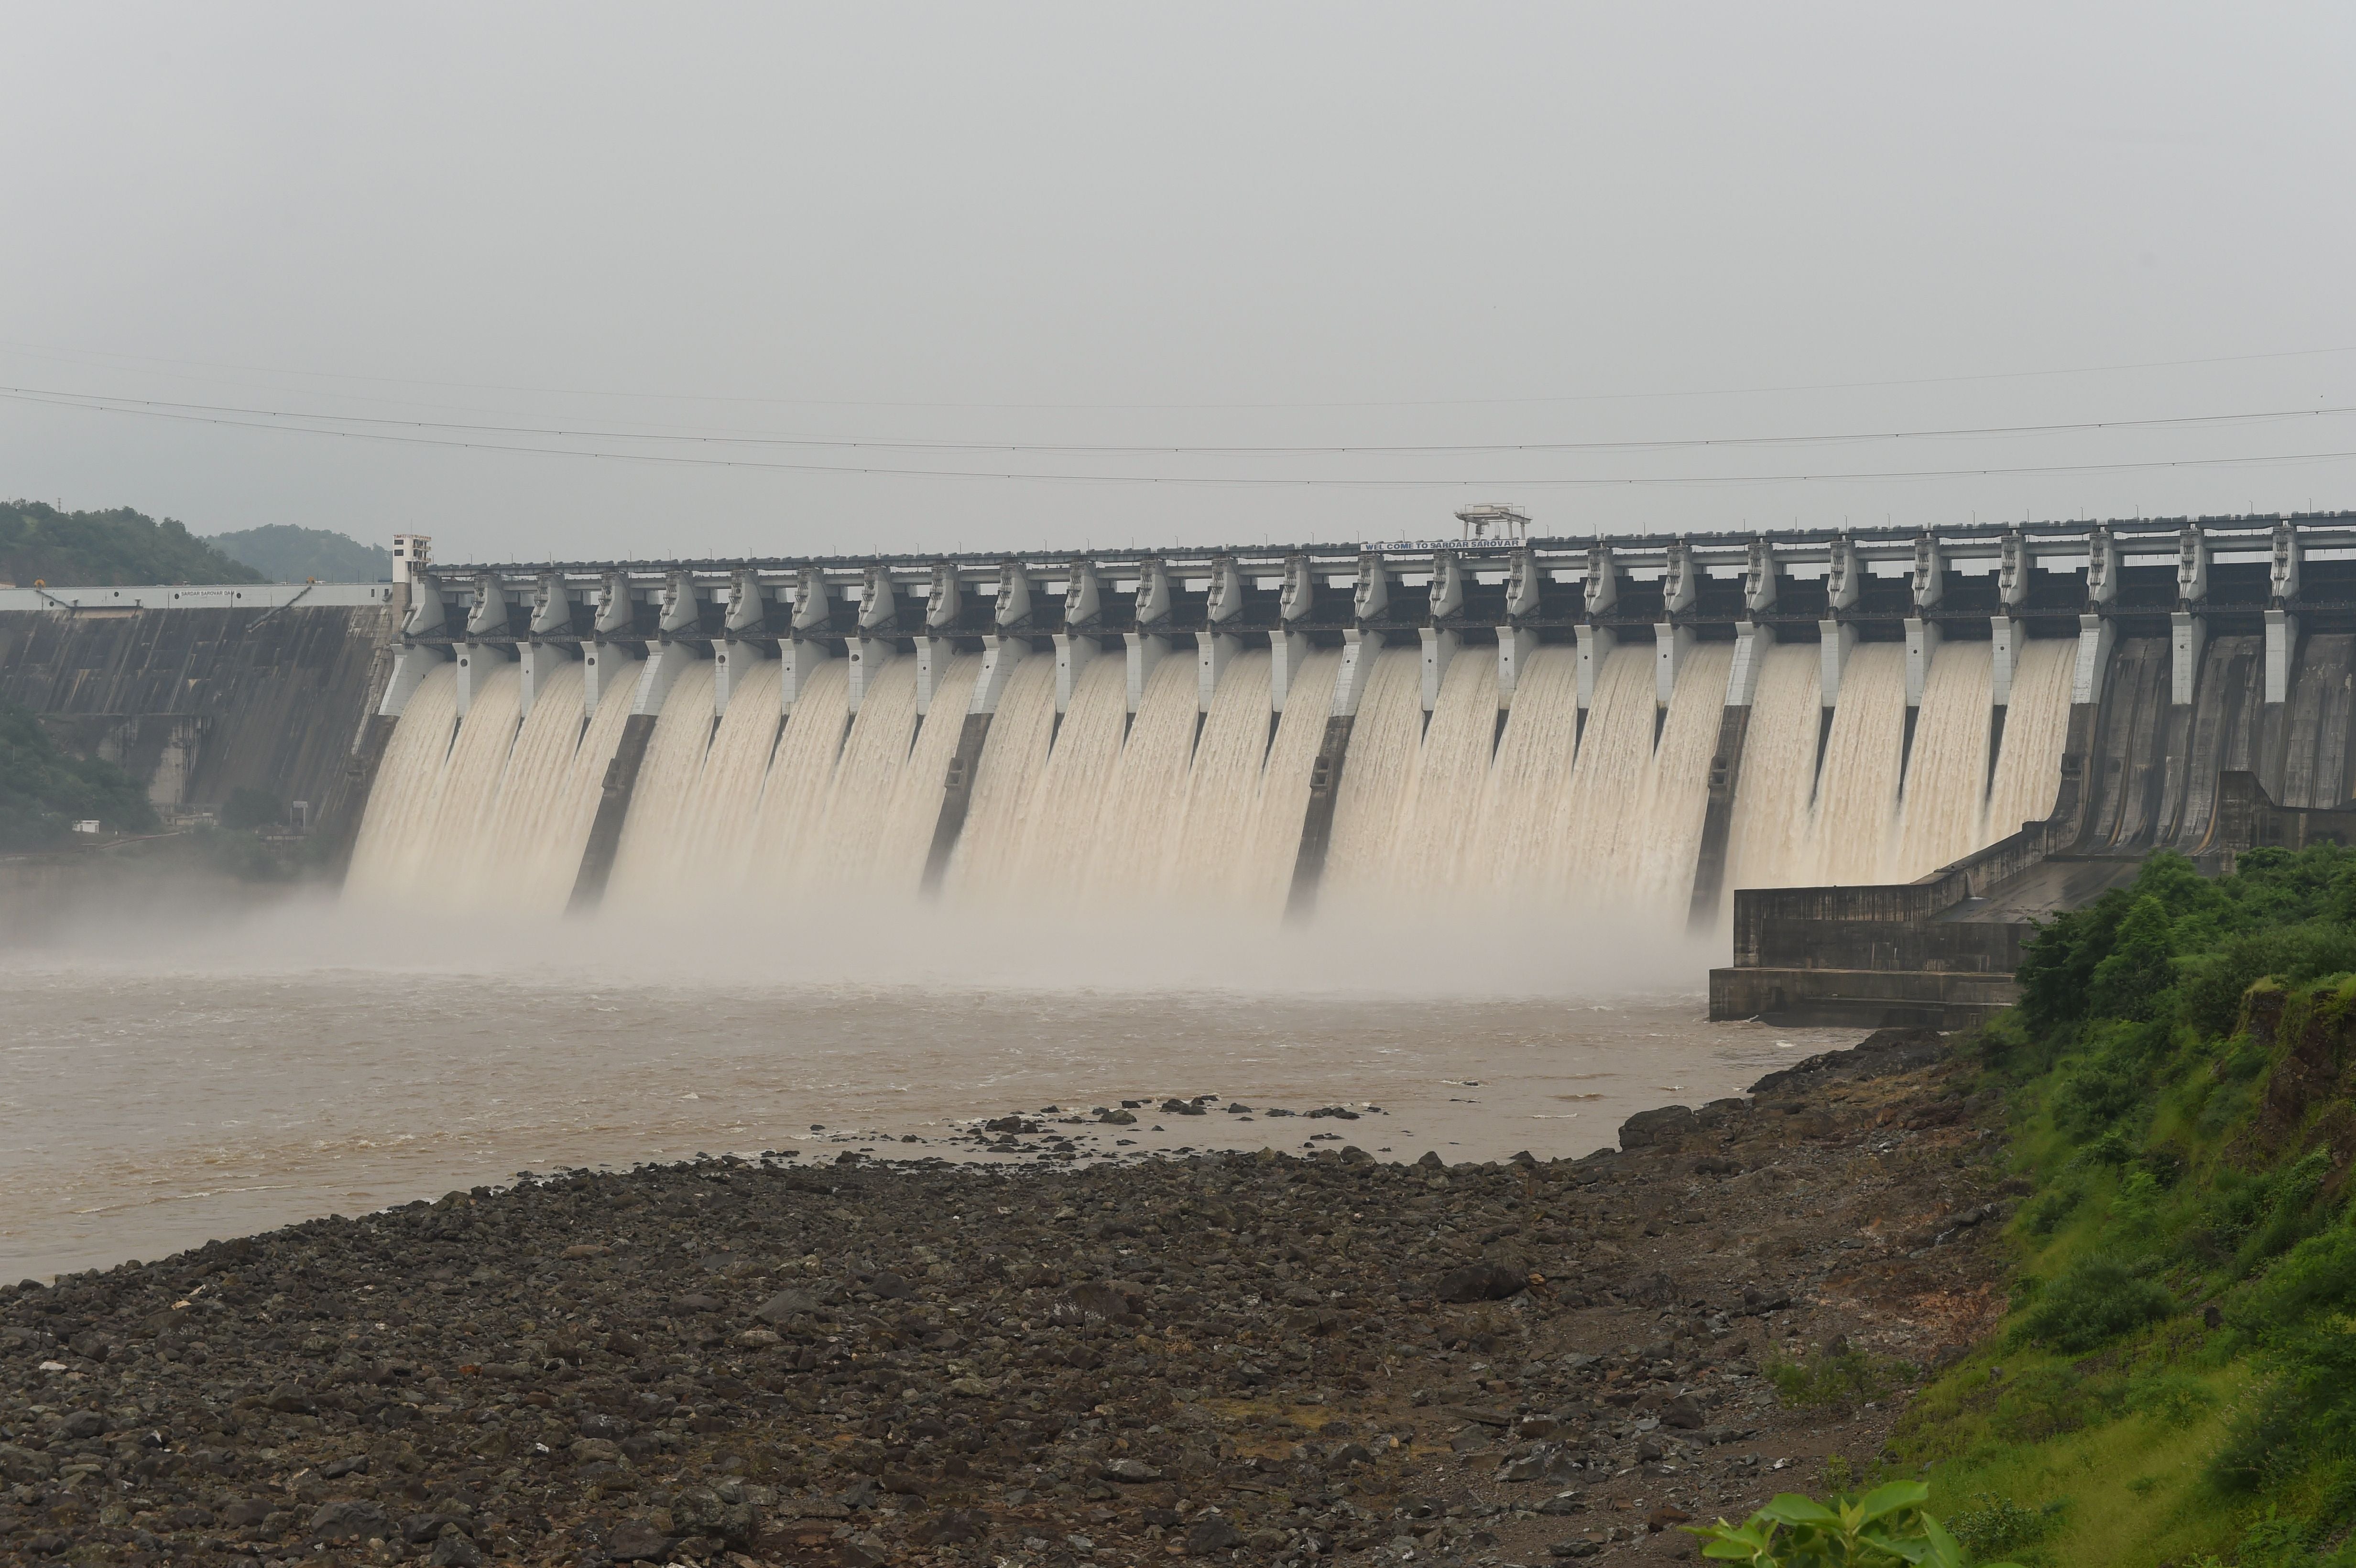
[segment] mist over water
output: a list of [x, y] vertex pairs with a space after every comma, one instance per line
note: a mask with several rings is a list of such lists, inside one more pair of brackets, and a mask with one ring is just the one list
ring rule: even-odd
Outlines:
[[[1704, 1024], [1697, 948], [1655, 949], [1564, 926], [1473, 934], [1458, 924], [1345, 919], [1248, 933], [1169, 919], [1119, 932], [1069, 918], [977, 922], [940, 908], [840, 906], [797, 915], [740, 902], [699, 918], [422, 918], [298, 900], [211, 925], [101, 916], [0, 968], [0, 1002], [13, 1026], [0, 1051], [0, 1273], [33, 1276], [144, 1257], [324, 1212], [356, 1212], [538, 1169], [787, 1147], [822, 1162], [848, 1148], [905, 1156], [965, 1153], [940, 1141], [975, 1116], [1148, 1101], [1136, 1127], [1088, 1127], [1106, 1155], [1189, 1147], [1363, 1147], [1389, 1158], [1577, 1155], [1606, 1144], [1633, 1110], [1733, 1093], [1777, 1062], [1851, 1041], [1850, 1033]], [[1208, 1094], [1290, 1109], [1380, 1104], [1356, 1120], [1157, 1115], [1162, 1097]]]

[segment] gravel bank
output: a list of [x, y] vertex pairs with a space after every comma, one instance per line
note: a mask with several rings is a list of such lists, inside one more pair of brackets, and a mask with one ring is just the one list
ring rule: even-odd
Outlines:
[[[1176, 1556], [1269, 1563], [1690, 1559], [1682, 1520], [1738, 1513], [1775, 1490], [1820, 1484], [1828, 1455], [1857, 1471], [1873, 1464], [1901, 1395], [1785, 1409], [1762, 1374], [1771, 1358], [1850, 1349], [1882, 1369], [1953, 1353], [2001, 1309], [1994, 1108], [1962, 1098], [1933, 1037], [1889, 1035], [1762, 1080], [1753, 1098], [1633, 1118], [1624, 1152], [1557, 1162], [1383, 1164], [1350, 1147], [1300, 1158], [1262, 1152], [1096, 1167], [712, 1161], [612, 1175], [559, 1175], [355, 1219], [331, 1218], [147, 1263], [0, 1291], [0, 1550], [19, 1562], [247, 1563], [1131, 1563]], [[1060, 1129], [1034, 1112], [1007, 1136], [1046, 1140]]]

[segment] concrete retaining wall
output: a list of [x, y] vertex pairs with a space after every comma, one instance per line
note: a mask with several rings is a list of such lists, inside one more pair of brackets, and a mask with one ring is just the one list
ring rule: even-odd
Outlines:
[[389, 669], [394, 611], [376, 604], [154, 610], [0, 610], [0, 696], [34, 709], [68, 750], [118, 762], [144, 784], [158, 808], [215, 809], [238, 787], [263, 790], [282, 801], [307, 801], [313, 828], [333, 830], [365, 797], [349, 763]]

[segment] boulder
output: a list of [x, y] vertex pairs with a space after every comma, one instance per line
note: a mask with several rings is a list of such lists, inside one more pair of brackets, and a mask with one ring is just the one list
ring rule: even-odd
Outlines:
[[674, 1528], [683, 1534], [701, 1536], [734, 1542], [749, 1541], [755, 1532], [756, 1521], [754, 1507], [743, 1499], [740, 1487], [730, 1481], [720, 1488], [694, 1487], [683, 1488], [675, 1495], [671, 1506]]
[[453, 1528], [444, 1531], [435, 1541], [427, 1560], [431, 1568], [480, 1568], [485, 1561], [484, 1554], [472, 1540], [459, 1529]]
[[1453, 1269], [1443, 1275], [1435, 1288], [1435, 1297], [1441, 1302], [1462, 1304], [1505, 1299], [1527, 1288], [1527, 1276], [1495, 1260], [1485, 1260]]
[[616, 1562], [662, 1562], [668, 1557], [674, 1543], [672, 1540], [649, 1523], [631, 1520], [617, 1525], [608, 1533], [604, 1543], [605, 1555]]
[[363, 1500], [333, 1500], [324, 1503], [315, 1511], [308, 1523], [307, 1533], [315, 1539], [333, 1543], [391, 1539], [396, 1532], [389, 1518], [377, 1503]]
[[1246, 1537], [1227, 1520], [1220, 1515], [1211, 1515], [1198, 1521], [1189, 1529], [1182, 1542], [1184, 1555], [1202, 1556], [1232, 1550], [1244, 1544]]
[[753, 1316], [774, 1326], [782, 1326], [797, 1315], [815, 1314], [826, 1304], [819, 1291], [801, 1288], [790, 1288], [773, 1296], [755, 1309]]
[[1699, 1129], [1700, 1124], [1692, 1108], [1683, 1105], [1672, 1105], [1637, 1114], [1625, 1121], [1620, 1130], [1619, 1140], [1622, 1148], [1630, 1150], [1674, 1143], [1686, 1135]]
[[987, 1539], [988, 1521], [985, 1516], [974, 1510], [949, 1508], [918, 1521], [908, 1532], [912, 1543], [928, 1547], [975, 1542]]
[[1162, 1472], [1134, 1457], [1120, 1457], [1108, 1461], [1099, 1467], [1099, 1474], [1106, 1479], [1131, 1484], [1154, 1482], [1163, 1478]]

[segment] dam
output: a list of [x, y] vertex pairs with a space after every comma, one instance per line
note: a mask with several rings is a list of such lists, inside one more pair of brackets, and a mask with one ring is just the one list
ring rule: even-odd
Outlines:
[[[215, 768], [260, 749], [326, 802], [348, 900], [416, 910], [691, 912], [739, 901], [936, 900], [978, 911], [1194, 909], [1267, 921], [1359, 905], [1519, 924], [1562, 915], [1664, 943], [1699, 934], [1734, 956], [1712, 976], [1713, 1016], [1960, 1024], [2003, 1005], [2029, 921], [2094, 897], [2161, 847], [2217, 860], [2271, 835], [2334, 836], [2351, 785], [2351, 681], [2356, 681], [2356, 514], [1558, 539], [1503, 537], [1227, 549], [605, 563], [403, 564], [404, 581], [313, 589], [314, 603], [209, 611], [206, 657], [237, 676], [155, 677], [191, 639], [145, 630], [186, 615], [155, 590], [0, 591], [0, 691], [134, 747], [187, 729], [124, 706], [236, 707], [245, 729], [208, 741]], [[308, 615], [308, 676], [255, 677], [256, 648]]]

